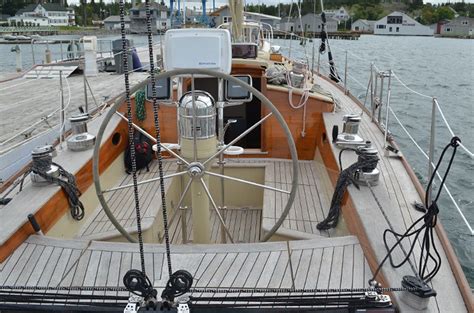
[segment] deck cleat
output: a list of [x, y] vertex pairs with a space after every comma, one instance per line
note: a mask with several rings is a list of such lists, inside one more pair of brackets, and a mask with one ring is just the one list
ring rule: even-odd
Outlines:
[[421, 279], [417, 277], [407, 275], [403, 277], [402, 286], [408, 290], [403, 291], [402, 301], [409, 305], [411, 307], [417, 310], [422, 310], [427, 309], [430, 298], [436, 296], [437, 292]]
[[371, 291], [365, 292], [365, 299], [369, 301], [377, 307], [388, 307], [392, 306], [392, 302], [390, 296], [388, 295], [382, 294], [375, 290]]

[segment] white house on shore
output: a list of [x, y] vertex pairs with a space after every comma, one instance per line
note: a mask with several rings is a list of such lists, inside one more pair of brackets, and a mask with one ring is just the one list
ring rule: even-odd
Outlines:
[[[249, 21], [253, 21], [265, 23], [270, 25], [276, 29], [280, 27], [281, 22], [282, 18], [274, 16], [260, 13], [252, 12], [244, 12], [244, 16], [245, 20]], [[209, 13], [209, 18], [215, 26], [218, 26], [225, 23], [231, 22], [232, 20], [230, 9], [228, 5], [224, 5], [219, 8], [213, 12]]]
[[[289, 19], [287, 18], [283, 18], [278, 29], [282, 31], [288, 32], [292, 32], [300, 34], [304, 31], [306, 33], [317, 33], [321, 32], [322, 28], [322, 20], [320, 14], [308, 13], [301, 17], [301, 22], [299, 18], [293, 18]], [[331, 17], [326, 19], [326, 31], [329, 33], [337, 32], [338, 21]]]
[[467, 37], [474, 38], [474, 18], [468, 17], [458, 17], [442, 25], [440, 31], [441, 36], [446, 37]]
[[396, 35], [419, 36], [433, 36], [434, 32], [435, 31], [428, 26], [423, 25], [419, 23], [415, 20], [404, 13], [395, 11], [381, 19], [376, 22], [374, 28], [374, 35]]
[[42, 4], [33, 4], [29, 5], [24, 8], [19, 10], [16, 15], [8, 19], [10, 25], [21, 25], [19, 24], [37, 26], [71, 26], [75, 25], [75, 17], [74, 10], [54, 3], [46, 3]]
[[324, 11], [327, 18], [333, 18], [339, 22], [347, 21], [350, 17], [349, 13], [345, 8], [341, 6], [339, 9], [331, 10], [326, 10]]
[[[171, 20], [168, 14], [168, 9], [165, 5], [153, 2], [151, 4], [150, 14], [152, 31], [155, 32], [158, 30], [162, 31], [170, 28], [171, 24]], [[147, 32], [146, 15], [146, 6], [144, 2], [138, 4], [130, 9], [130, 31], [133, 33], [138, 33], [138, 34]]]
[[351, 31], [355, 32], [368, 33], [373, 33], [374, 31], [374, 25], [376, 21], [374, 21], [363, 19], [359, 19], [351, 24]]
[[[104, 28], [107, 30], [120, 30], [121, 28], [121, 23], [120, 16], [116, 15], [111, 15], [104, 20]], [[130, 29], [130, 16], [126, 15], [128, 16], [124, 16], [125, 27], [126, 31]]]
[[275, 28], [280, 24], [281, 18], [279, 17], [274, 16], [260, 13], [250, 12], [244, 12], [244, 16], [246, 20], [250, 20], [259, 22], [264, 23], [269, 25], [273, 28]]

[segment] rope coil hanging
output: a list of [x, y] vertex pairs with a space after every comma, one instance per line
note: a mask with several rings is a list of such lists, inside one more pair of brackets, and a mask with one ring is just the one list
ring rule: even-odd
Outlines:
[[[453, 137], [450, 142], [444, 148], [436, 166], [431, 176], [425, 192], [425, 205], [426, 213], [419, 218], [403, 233], [396, 232], [390, 229], [386, 229], [383, 234], [384, 244], [388, 252], [384, 258], [380, 263], [372, 278], [369, 282], [374, 281], [386, 260], [389, 259], [393, 268], [398, 268], [408, 262], [420, 235], [423, 234], [422, 238], [421, 251], [418, 264], [418, 272], [415, 273], [417, 277], [422, 283], [426, 284], [432, 280], [438, 272], [441, 266], [441, 257], [437, 249], [434, 237], [434, 228], [437, 223], [437, 217], [439, 210], [437, 203], [446, 180], [454, 160], [460, 141], [459, 137]], [[453, 149], [448, 165], [446, 169], [437, 193], [434, 199], [429, 199], [429, 190], [432, 184], [446, 153], [449, 148]], [[414, 236], [411, 241], [410, 248], [408, 252], [405, 256], [399, 263], [395, 263], [392, 257], [392, 253], [396, 247], [401, 246], [402, 241]], [[387, 235], [390, 234], [398, 240], [390, 248], [387, 242]], [[428, 264], [431, 260], [432, 268], [428, 270]], [[422, 224], [419, 228], [415, 226]], [[434, 255], [431, 250], [433, 248]]]
[[[57, 167], [58, 167], [60, 176], [59, 177], [55, 177], [47, 173], [50, 163], [44, 160], [36, 160], [31, 167], [30, 171], [42, 177], [47, 181], [54, 183], [60, 186], [67, 196], [70, 208], [70, 212], [73, 219], [79, 221], [83, 219], [85, 214], [85, 210], [83, 205], [79, 198], [81, 194], [80, 190], [78, 189], [74, 175], [68, 172], [61, 166], [54, 162], [50, 162]], [[27, 173], [22, 177], [25, 177]], [[60, 178], [64, 177], [65, 179]]]
[[317, 229], [322, 230], [328, 230], [337, 226], [342, 206], [342, 202], [348, 186], [353, 183], [358, 189], [359, 187], [354, 179], [354, 175], [357, 171], [361, 171], [364, 168], [377, 166], [378, 158], [367, 157], [363, 154], [359, 154], [359, 160], [347, 168], [343, 170], [342, 167], [341, 157], [343, 152], [349, 150], [358, 152], [356, 149], [348, 148], [343, 148], [339, 154], [339, 163], [341, 172], [337, 181], [328, 214], [324, 220], [317, 224]]

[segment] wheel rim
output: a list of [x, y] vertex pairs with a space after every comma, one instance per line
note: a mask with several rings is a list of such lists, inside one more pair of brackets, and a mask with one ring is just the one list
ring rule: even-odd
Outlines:
[[[296, 196], [298, 184], [298, 160], [296, 146], [291, 133], [283, 117], [275, 106], [260, 91], [240, 80], [230, 75], [209, 70], [199, 69], [180, 69], [166, 72], [156, 75], [155, 80], [165, 79], [169, 77], [189, 75], [193, 76], [192, 83], [194, 87], [194, 75], [202, 75], [224, 79], [238, 85], [251, 93], [258, 98], [261, 102], [271, 112], [257, 122], [229, 143], [220, 148], [210, 157], [201, 164], [204, 166], [208, 163], [234, 143], [240, 140], [271, 116], [275, 117], [284, 131], [290, 151], [292, 163], [292, 180], [288, 200], [282, 213], [273, 226], [260, 241], [266, 241], [271, 238], [281, 225], [287, 216]], [[93, 178], [97, 196], [102, 207], [105, 213], [111, 222], [115, 227], [125, 238], [131, 242], [136, 242], [136, 239], [128, 232], [124, 228], [117, 220], [110, 208], [103, 194], [112, 190], [103, 190], [100, 181], [99, 164], [100, 148], [104, 133], [110, 121], [125, 100], [125, 96], [123, 93], [111, 107], [106, 114], [97, 134], [97, 138], [93, 153]], [[190, 163], [179, 155], [163, 145], [159, 147], [169, 152], [190, 168]], [[131, 89], [130, 92], [132, 94], [141, 89], [148, 84], [149, 78]], [[219, 175], [205, 170], [204, 173], [196, 176], [201, 182], [205, 186], [202, 180], [202, 175], [217, 176]], [[193, 179], [190, 179], [180, 198], [181, 203]], [[223, 223], [215, 203], [207, 189], [208, 196]], [[184, 171], [165, 178], [170, 178], [188, 173], [188, 171]], [[270, 186], [257, 184], [262, 188], [271, 189]], [[226, 175], [225, 179], [234, 178]], [[156, 139], [150, 135], [151, 139]]]

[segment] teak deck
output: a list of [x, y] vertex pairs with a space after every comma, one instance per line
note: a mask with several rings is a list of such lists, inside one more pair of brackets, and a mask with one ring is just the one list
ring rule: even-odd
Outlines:
[[[287, 288], [363, 288], [370, 277], [371, 273], [357, 239], [351, 236], [337, 238], [296, 241], [289, 242], [289, 250], [286, 242], [272, 242], [259, 244], [217, 245], [205, 246], [197, 245], [171, 246], [173, 270], [184, 269], [190, 272], [195, 280], [194, 287]], [[0, 285], [11, 286], [105, 286], [116, 287], [122, 285], [122, 277], [130, 268], [140, 268], [140, 259], [136, 244], [70, 240], [61, 240], [33, 235], [29, 237], [7, 260], [0, 265]], [[164, 245], [145, 245], [145, 258], [148, 274], [154, 285], [160, 289], [165, 285], [168, 277]], [[99, 295], [105, 292], [92, 292]]]
[[[330, 205], [332, 190], [328, 174], [322, 165], [314, 161], [298, 161], [298, 165], [300, 181], [294, 204], [277, 234], [295, 239], [308, 239], [320, 236], [327, 237], [339, 236], [348, 234], [343, 219], [337, 229], [326, 231], [320, 231], [315, 226], [327, 216]], [[263, 194], [263, 208], [250, 210], [241, 208], [226, 210], [230, 214], [226, 218], [226, 222], [238, 241], [253, 242], [259, 241], [261, 224], [264, 231], [268, 231], [280, 216], [288, 199], [288, 195], [275, 191], [265, 190]], [[236, 159], [227, 159], [226, 167], [235, 167], [258, 166], [264, 168], [266, 185], [290, 191], [291, 185], [291, 161], [278, 159]], [[136, 232], [136, 217], [135, 213], [132, 188], [124, 188], [106, 194], [111, 211], [124, 228], [132, 232]], [[148, 230], [156, 220], [161, 220], [161, 196], [159, 192], [159, 180], [138, 186], [142, 216], [142, 230]], [[99, 205], [82, 227], [77, 236], [80, 239], [92, 239], [97, 240], [120, 236], [120, 235]], [[171, 223], [172, 243], [182, 243], [181, 225], [182, 221], [181, 213], [172, 214], [176, 219]], [[138, 173], [138, 180], [141, 181], [158, 177], [158, 163], [155, 159], [150, 166], [150, 171], [142, 170]], [[219, 232], [220, 224], [213, 209], [210, 208], [213, 228], [211, 242], [220, 242]], [[164, 175], [170, 174], [177, 171], [177, 165], [174, 159], [164, 160]], [[187, 241], [192, 241], [192, 234], [191, 209], [186, 213]], [[117, 186], [131, 184], [131, 175], [124, 173]], [[167, 192], [171, 184], [171, 179], [165, 179], [165, 189]], [[246, 219], [252, 220], [252, 226], [248, 223]]]
[[[136, 232], [136, 217], [134, 207], [134, 196], [132, 187], [126, 188], [106, 193], [105, 197], [108, 202], [111, 211], [122, 226], [126, 229], [132, 232]], [[161, 207], [161, 195], [159, 192], [160, 185], [159, 180], [141, 185], [138, 187], [142, 220], [144, 230], [148, 228], [154, 221]], [[77, 235], [78, 238], [89, 239], [106, 238], [112, 235], [119, 235], [118, 232], [100, 206], [99, 205], [88, 219]], [[139, 171], [138, 177], [140, 181], [159, 177], [158, 172], [158, 162], [155, 161], [150, 164], [149, 172], [145, 169]], [[175, 162], [168, 161], [164, 163], [163, 171], [165, 175], [175, 172], [177, 167]], [[125, 185], [132, 184], [132, 175], [126, 174], [124, 169], [123, 177], [118, 185]], [[168, 190], [172, 180], [168, 178], [165, 182], [165, 190]]]

